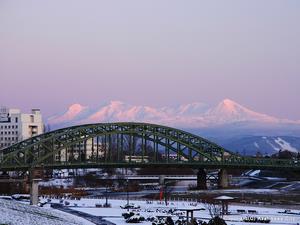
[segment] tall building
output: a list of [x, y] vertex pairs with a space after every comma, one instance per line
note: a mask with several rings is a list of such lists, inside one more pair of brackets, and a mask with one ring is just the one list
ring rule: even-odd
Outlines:
[[43, 129], [44, 129], [43, 125], [42, 116], [39, 109], [32, 109], [31, 113], [27, 114], [21, 113], [20, 109], [9, 109], [5, 107], [1, 107], [0, 110], [0, 149], [6, 148], [11, 145], [18, 142], [43, 133]]

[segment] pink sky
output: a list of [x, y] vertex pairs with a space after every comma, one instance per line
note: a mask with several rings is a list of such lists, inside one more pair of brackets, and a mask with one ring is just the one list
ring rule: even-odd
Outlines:
[[0, 104], [28, 110], [32, 107], [41, 108], [46, 116], [62, 111], [68, 106], [74, 103], [85, 105], [97, 105], [104, 101], [119, 100], [134, 104], [155, 106], [174, 105], [193, 102], [205, 102], [214, 104], [225, 98], [230, 98], [257, 111], [283, 118], [300, 119], [300, 106], [299, 102], [300, 88], [300, 2], [296, 0], [279, 1], [275, 0], [223, 1], [157, 1], [143, 1], [137, 0], [121, 1], [77, 1], [1, 0], [0, 7]]

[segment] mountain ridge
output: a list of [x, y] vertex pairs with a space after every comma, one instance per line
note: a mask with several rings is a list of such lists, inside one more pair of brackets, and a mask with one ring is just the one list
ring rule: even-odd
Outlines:
[[71, 105], [62, 113], [60, 113], [47, 119], [47, 123], [56, 128], [80, 124], [104, 122], [147, 122], [183, 128], [207, 128], [230, 125], [237, 123], [262, 124], [262, 126], [295, 125], [300, 125], [300, 121], [294, 121], [285, 119], [281, 119], [261, 113], [256, 112], [230, 99], [225, 99], [215, 106], [209, 107], [206, 103], [198, 102], [180, 105], [176, 107], [162, 107], [158, 108], [149, 106], [136, 105], [132, 105], [116, 100], [104, 103], [103, 103], [98, 107], [85, 106], [77, 103]]

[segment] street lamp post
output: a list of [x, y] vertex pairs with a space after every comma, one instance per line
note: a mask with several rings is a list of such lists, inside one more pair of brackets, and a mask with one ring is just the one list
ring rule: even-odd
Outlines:
[[126, 182], [127, 186], [127, 205], [129, 205], [129, 182], [128, 178]]
[[[171, 183], [170, 180], [169, 182], [165, 182], [163, 186], [163, 189], [165, 201], [166, 207], [168, 204], [168, 198], [169, 196], [167, 195], [171, 194], [167, 192], [169, 192], [168, 188], [168, 184]], [[171, 190], [170, 191], [171, 193]]]
[[108, 188], [106, 184], [106, 190], [105, 194], [106, 200], [105, 206], [108, 207]]

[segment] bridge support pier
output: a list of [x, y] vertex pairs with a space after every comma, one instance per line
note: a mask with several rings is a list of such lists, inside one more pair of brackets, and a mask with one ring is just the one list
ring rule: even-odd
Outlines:
[[42, 180], [40, 179], [33, 179], [31, 180], [30, 189], [30, 204], [33, 205], [38, 205], [39, 201], [39, 190], [38, 183]]
[[226, 169], [221, 169], [218, 174], [218, 187], [221, 189], [228, 188], [229, 186], [229, 178], [228, 173]]
[[42, 182], [42, 179], [44, 175], [44, 171], [42, 168], [38, 167], [36, 168], [34, 168], [29, 171], [30, 187], [30, 204], [33, 205], [37, 205], [39, 202], [39, 187], [38, 185], [41, 180]]
[[159, 185], [163, 186], [165, 183], [165, 175], [159, 175]]
[[197, 173], [197, 189], [200, 190], [207, 190], [207, 175], [205, 170], [203, 169], [199, 169]]

